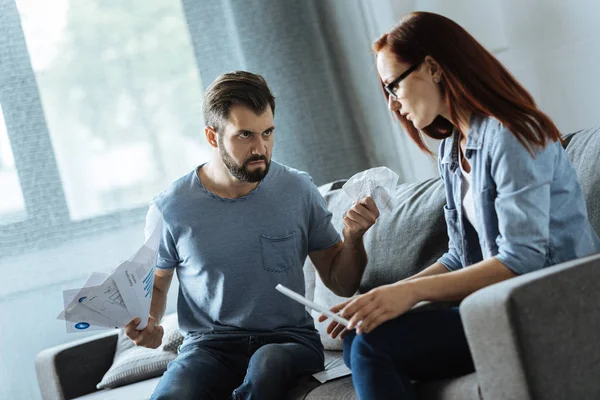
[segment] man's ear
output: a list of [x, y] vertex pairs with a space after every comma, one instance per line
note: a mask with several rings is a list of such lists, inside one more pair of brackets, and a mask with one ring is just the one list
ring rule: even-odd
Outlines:
[[442, 77], [443, 73], [442, 69], [438, 62], [432, 57], [430, 56], [426, 56], [424, 61], [428, 68], [430, 75], [434, 82], [439, 83]]
[[218, 139], [217, 137], [218, 133], [217, 133], [215, 128], [211, 126], [206, 126], [205, 129], [205, 135], [207, 140], [211, 147], [216, 148], [218, 148]]

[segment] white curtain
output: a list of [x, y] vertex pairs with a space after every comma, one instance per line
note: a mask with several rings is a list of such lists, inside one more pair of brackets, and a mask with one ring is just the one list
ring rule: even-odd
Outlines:
[[[323, 36], [338, 67], [338, 71], [344, 85], [348, 85], [348, 117], [354, 119], [359, 135], [363, 138], [371, 166], [385, 165], [398, 173], [402, 182], [412, 182], [439, 176], [435, 157], [424, 153], [417, 147], [388, 109], [379, 82], [372, 45], [375, 40], [394, 26], [405, 13], [412, 11], [413, 5], [411, 1], [373, 0], [350, 0], [345, 2], [333, 1], [326, 1], [319, 3], [323, 14], [328, 22], [322, 24], [325, 33]], [[428, 142], [432, 151], [437, 154], [438, 142], [432, 140]]]

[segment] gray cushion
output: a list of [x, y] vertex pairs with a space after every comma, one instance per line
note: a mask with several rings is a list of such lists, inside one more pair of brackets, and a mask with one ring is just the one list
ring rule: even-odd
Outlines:
[[415, 389], [417, 393], [417, 398], [425, 400], [482, 400], [477, 379], [476, 372], [456, 378], [425, 382], [416, 382]]
[[569, 137], [569, 142], [566, 149], [568, 156], [576, 171], [577, 175], [582, 187], [588, 210], [588, 216], [591, 223], [596, 232], [600, 234], [600, 131], [599, 127], [580, 131]]
[[161, 324], [164, 329], [163, 341], [160, 347], [156, 349], [150, 349], [142, 347], [138, 347], [125, 335], [123, 329], [119, 334], [113, 364], [96, 387], [99, 389], [114, 388], [155, 377], [161, 376], [166, 369], [169, 362], [177, 356], [177, 349], [183, 340], [183, 336], [178, 332], [177, 318], [176, 314], [170, 314], [164, 318]]
[[[448, 240], [443, 210], [445, 199], [443, 183], [438, 177], [421, 182], [408, 184], [399, 184], [394, 195], [394, 208], [392, 214], [383, 214], [377, 222], [365, 235], [365, 247], [370, 258], [360, 288], [361, 294], [373, 288], [409, 277], [432, 264], [447, 250]], [[332, 223], [340, 232], [343, 227], [343, 215], [352, 205], [352, 201], [340, 188], [326, 192], [325, 197], [329, 209], [333, 214]]]
[[[479, 400], [477, 381], [475, 373], [458, 378], [422, 383], [416, 383], [416, 388], [419, 399], [426, 400]], [[357, 400], [351, 377], [345, 377], [340, 379], [328, 382], [322, 385], [312, 378], [301, 379], [296, 387], [286, 394], [285, 400]], [[122, 387], [97, 392], [81, 397], [76, 400], [99, 400], [148, 399], [158, 384], [159, 378], [154, 378]]]
[[[394, 208], [391, 214], [383, 214], [377, 222], [367, 233], [364, 240], [369, 260], [359, 291], [363, 294], [375, 287], [401, 280], [415, 274], [432, 264], [447, 250], [448, 240], [443, 210], [445, 199], [443, 183], [440, 178], [436, 178], [417, 183], [398, 185], [394, 196]], [[339, 232], [343, 226], [343, 215], [352, 205], [352, 200], [340, 188], [339, 182], [325, 187], [324, 194], [329, 209], [333, 214], [332, 223]], [[344, 300], [331, 292], [317, 276], [314, 285], [314, 301], [325, 306], [330, 307]], [[341, 341], [330, 339], [325, 331], [328, 321], [322, 323], [314, 322], [321, 335], [321, 340], [327, 350], [340, 350], [342, 346]], [[308, 257], [305, 271], [314, 269]], [[315, 318], [319, 313], [311, 312]]]
[[176, 312], [166, 316], [165, 316], [161, 322], [164, 329], [164, 334], [161, 347], [163, 351], [169, 352], [178, 353], [178, 348], [183, 342], [184, 338], [178, 328], [178, 321]]
[[98, 391], [84, 396], [78, 397], [74, 400], [141, 400], [149, 399], [154, 390], [158, 384], [160, 378], [156, 378], [150, 379], [113, 389], [107, 389]]
[[[424, 400], [481, 400], [477, 378], [475, 373], [456, 378], [425, 382], [416, 382], [415, 387], [418, 398]], [[352, 378], [348, 376], [320, 385], [312, 383], [313, 387], [306, 397], [300, 395], [301, 392], [294, 393], [295, 397], [287, 397], [286, 399], [327, 400], [352, 400], [358, 398], [353, 387]], [[337, 352], [331, 351], [326, 353], [330, 359], [335, 357], [342, 358], [342, 352]], [[308, 384], [304, 384], [303, 389], [309, 388]]]
[[305, 398], [307, 400], [357, 400], [358, 398], [354, 389], [351, 377], [345, 377], [340, 379], [328, 382], [313, 389]]
[[[418, 398], [422, 400], [481, 400], [479, 393], [476, 374], [472, 373], [458, 378], [428, 382], [416, 383], [415, 388]], [[357, 400], [358, 398], [354, 390], [351, 377], [346, 377], [334, 381], [328, 382], [313, 389], [304, 399], [309, 400]]]

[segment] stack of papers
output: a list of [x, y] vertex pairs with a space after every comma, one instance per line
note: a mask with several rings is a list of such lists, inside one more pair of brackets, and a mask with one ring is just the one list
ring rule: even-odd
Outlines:
[[154, 281], [154, 272], [162, 230], [162, 216], [156, 207], [151, 207], [147, 219], [144, 244], [128, 259], [119, 264], [111, 273], [92, 273], [83, 288], [67, 290], [63, 291], [64, 309], [56, 319], [65, 320], [68, 333], [123, 327], [133, 319], [139, 317], [141, 321], [136, 329], [141, 330], [146, 327], [148, 319]]

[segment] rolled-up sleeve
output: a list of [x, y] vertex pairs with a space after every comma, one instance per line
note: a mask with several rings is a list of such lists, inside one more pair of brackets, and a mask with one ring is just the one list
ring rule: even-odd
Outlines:
[[555, 166], [557, 143], [550, 143], [543, 149], [537, 148], [533, 156], [518, 140], [514, 134], [504, 128], [500, 128], [494, 136], [491, 148], [491, 174], [496, 187], [495, 209], [498, 219], [498, 228], [499, 234], [496, 240], [498, 251], [496, 258], [512, 271], [519, 275], [537, 270], [544, 266], [549, 242], [550, 192]]
[[449, 271], [454, 271], [462, 268], [462, 263], [453, 242], [452, 237], [449, 237], [449, 250], [441, 256], [437, 261], [444, 265]]

